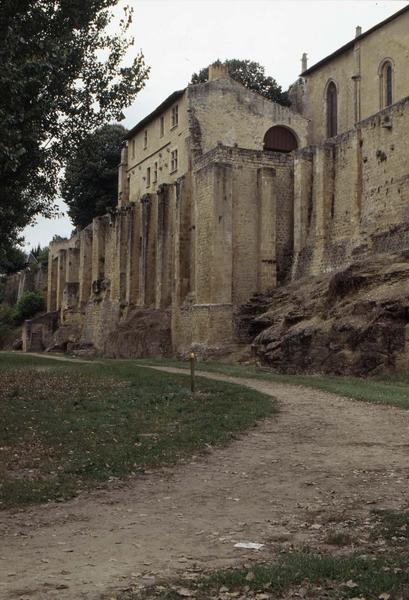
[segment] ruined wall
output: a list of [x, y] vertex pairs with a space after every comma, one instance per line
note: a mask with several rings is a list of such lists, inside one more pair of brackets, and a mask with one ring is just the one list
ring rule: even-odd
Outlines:
[[263, 150], [263, 138], [268, 129], [275, 125], [283, 125], [289, 127], [295, 134], [298, 139], [299, 147], [305, 146], [307, 142], [308, 121], [304, 117], [288, 108], [270, 101], [258, 94], [249, 90], [229, 77], [225, 77], [201, 84], [190, 85], [187, 90], [189, 105], [189, 115], [191, 123], [191, 143], [197, 157], [200, 153], [206, 153], [215, 147], [219, 143], [228, 146], [232, 146], [236, 144], [242, 148], [257, 150]]
[[59, 344], [76, 337], [81, 345], [92, 345], [99, 351], [117, 356], [126, 355], [126, 346], [132, 352], [157, 352], [159, 347], [176, 352], [188, 351], [192, 345], [215, 349], [234, 344], [233, 311], [255, 292], [274, 287], [288, 276], [293, 252], [293, 155], [258, 151], [219, 145], [195, 162], [193, 171], [173, 184], [160, 186], [156, 193], [145, 194], [138, 203], [128, 203], [110, 214], [95, 218], [92, 224], [68, 241], [51, 244], [49, 272], [48, 310], [60, 312]]
[[13, 305], [18, 301], [25, 292], [37, 292], [44, 298], [45, 304], [47, 300], [47, 283], [48, 279], [47, 264], [32, 262], [29, 266], [22, 270], [7, 277], [5, 281], [4, 300], [7, 304]]
[[212, 353], [235, 344], [235, 335], [233, 324], [234, 310], [256, 292], [275, 287], [279, 278], [289, 277], [293, 248], [292, 240], [293, 214], [292, 156], [287, 154], [255, 151], [236, 147], [227, 147], [220, 144], [195, 162], [193, 174], [193, 187], [195, 230], [195, 284], [190, 300], [173, 310], [172, 331], [174, 346], [178, 351], [187, 351], [191, 347], [212, 349]]
[[362, 122], [354, 129], [320, 146], [309, 147], [298, 152], [295, 159], [295, 220], [294, 229], [296, 257], [293, 270], [293, 276], [314, 275], [336, 269], [357, 258], [373, 253], [394, 250], [409, 246], [409, 166], [407, 158], [409, 150], [409, 97]]
[[[199, 302], [230, 302], [237, 306], [253, 292], [276, 284], [277, 270], [283, 272], [288, 261], [287, 254], [292, 252], [293, 202], [292, 165], [292, 155], [270, 152], [256, 152], [241, 148], [220, 146], [203, 156], [195, 165], [194, 175], [197, 191], [195, 198], [197, 236], [196, 252], [197, 258], [196, 294]], [[209, 273], [209, 263], [212, 267]]]
[[[162, 348], [168, 352], [170, 345], [170, 306], [181, 303], [192, 291], [192, 256], [193, 238], [191, 178], [188, 174], [174, 184], [160, 186], [156, 193], [144, 195], [139, 203], [130, 203], [109, 214], [95, 218], [90, 225], [70, 240], [51, 244], [49, 262], [48, 311], [59, 311], [60, 318], [59, 345], [76, 340], [82, 346], [92, 345], [101, 352], [119, 356], [126, 355], [126, 345], [132, 351]], [[156, 322], [163, 324], [159, 328], [154, 326], [156, 313]], [[132, 330], [139, 340], [132, 339]]]

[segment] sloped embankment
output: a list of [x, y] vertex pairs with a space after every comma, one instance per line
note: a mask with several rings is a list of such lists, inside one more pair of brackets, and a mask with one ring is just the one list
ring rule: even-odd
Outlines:
[[407, 326], [409, 322], [409, 251], [396, 254], [383, 255], [354, 264], [339, 272], [297, 281], [266, 294], [254, 296], [240, 311], [237, 322], [242, 336], [252, 340], [254, 353], [263, 364], [283, 373], [319, 373], [364, 375], [408, 369], [409, 365], [409, 343]]

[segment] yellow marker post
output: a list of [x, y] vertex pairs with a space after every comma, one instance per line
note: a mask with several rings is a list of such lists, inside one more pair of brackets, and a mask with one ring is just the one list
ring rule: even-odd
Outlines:
[[191, 384], [191, 392], [195, 394], [195, 365], [196, 357], [194, 352], [191, 352], [189, 357], [190, 363]]

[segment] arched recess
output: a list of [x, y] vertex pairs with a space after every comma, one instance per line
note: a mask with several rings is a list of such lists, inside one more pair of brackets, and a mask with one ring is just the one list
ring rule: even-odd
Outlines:
[[279, 125], [271, 127], [265, 134], [263, 141], [263, 150], [267, 150], [288, 153], [298, 148], [298, 143], [297, 138], [290, 128]]
[[378, 71], [379, 81], [380, 103], [380, 108], [382, 109], [387, 107], [393, 104], [394, 72], [394, 68], [393, 61], [389, 58], [385, 58], [380, 64]]
[[337, 87], [334, 81], [330, 80], [326, 87], [326, 92], [325, 96], [326, 100], [326, 117], [327, 133], [327, 137], [333, 137], [337, 135], [338, 129], [338, 92]]

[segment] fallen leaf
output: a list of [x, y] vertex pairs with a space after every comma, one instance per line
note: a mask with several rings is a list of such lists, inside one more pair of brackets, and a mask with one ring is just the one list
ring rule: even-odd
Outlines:
[[351, 589], [358, 587], [358, 584], [356, 583], [352, 580], [348, 580], [345, 585], [347, 585], [345, 586]]

